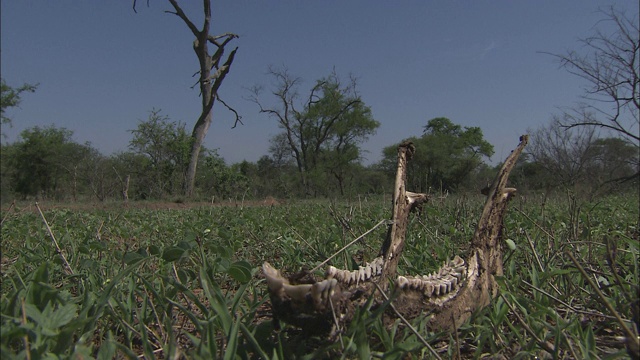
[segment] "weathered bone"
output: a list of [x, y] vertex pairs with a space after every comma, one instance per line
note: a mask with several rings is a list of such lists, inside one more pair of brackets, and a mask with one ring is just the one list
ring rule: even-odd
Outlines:
[[412, 318], [427, 312], [432, 314], [427, 325], [431, 330], [449, 330], [459, 327], [475, 311], [487, 305], [492, 297], [496, 296], [498, 288], [494, 275], [502, 275], [501, 229], [507, 201], [515, 194], [516, 189], [506, 187], [508, 176], [529, 138], [523, 135], [517, 148], [507, 157], [492, 186], [484, 191], [488, 198], [476, 228], [466, 262], [458, 256], [435, 272], [421, 276], [396, 276], [396, 268], [403, 249], [409, 214], [414, 209], [428, 200], [427, 195], [409, 192], [405, 190], [406, 164], [415, 150], [411, 143], [403, 142], [398, 149], [398, 167], [394, 195], [392, 220], [379, 257], [353, 271], [341, 270], [331, 266], [326, 270], [326, 279], [312, 284], [292, 284], [267, 262], [263, 266], [275, 319], [283, 320], [311, 332], [330, 332], [334, 335], [339, 327], [352, 320], [355, 306], [361, 306], [373, 296], [378, 305], [384, 301], [375, 290], [379, 289], [386, 290], [390, 279], [395, 279], [396, 295], [394, 299], [395, 308], [407, 318]]

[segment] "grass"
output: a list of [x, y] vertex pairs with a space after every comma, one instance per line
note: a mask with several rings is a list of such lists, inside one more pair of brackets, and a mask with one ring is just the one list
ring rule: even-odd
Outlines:
[[[629, 358], [624, 347], [624, 330], [614, 311], [629, 330], [637, 326], [629, 320], [637, 313], [639, 233], [638, 194], [583, 201], [568, 193], [550, 200], [533, 196], [517, 198], [510, 204], [502, 237], [513, 249], [505, 245], [504, 276], [499, 279], [502, 291], [487, 308], [477, 314], [455, 334], [428, 333], [424, 317], [411, 322], [420, 337], [399, 321], [390, 328], [383, 326], [380, 312], [363, 309], [336, 342], [302, 337], [296, 329], [285, 326], [275, 331], [259, 266], [266, 260], [288, 272], [313, 268], [343, 246], [390, 215], [388, 200], [366, 198], [354, 203], [297, 202], [276, 206], [202, 206], [180, 209], [103, 207], [83, 208], [41, 206], [46, 223], [32, 203], [2, 211], [1, 358], [43, 359], [48, 358], [310, 358], [325, 357], [364, 358], [434, 358], [422, 342], [426, 340], [440, 357], [482, 358], [489, 354], [500, 354], [508, 358]], [[400, 270], [410, 274], [431, 272], [456, 254], [464, 256], [485, 198], [473, 196], [453, 196], [425, 207], [412, 221]], [[376, 256], [386, 231], [380, 227], [331, 262], [338, 267], [351, 268]], [[62, 252], [57, 253], [52, 233]]]

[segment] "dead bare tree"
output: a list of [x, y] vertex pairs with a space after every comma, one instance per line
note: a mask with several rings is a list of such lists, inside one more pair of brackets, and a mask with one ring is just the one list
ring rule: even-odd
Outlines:
[[[528, 152], [533, 160], [545, 170], [546, 177], [552, 186], [572, 187], [588, 179], [590, 175], [590, 167], [594, 161], [594, 146], [597, 135], [595, 127], [583, 127], [566, 128], [562, 124], [569, 121], [567, 114], [561, 117], [555, 116], [550, 123], [537, 129], [528, 131], [531, 135], [531, 143]], [[594, 117], [586, 113], [583, 121], [588, 121]]]
[[[340, 270], [330, 266], [323, 280], [300, 283], [293, 279], [286, 278], [267, 262], [263, 266], [273, 310], [274, 317], [314, 333], [325, 332], [336, 334], [352, 319], [356, 309], [373, 299], [374, 307], [386, 305], [389, 297], [394, 312], [386, 311], [390, 319], [398, 315], [412, 319], [422, 314], [431, 314], [428, 325], [433, 330], [452, 330], [458, 327], [470, 317], [473, 312], [486, 306], [499, 290], [495, 277], [503, 274], [501, 236], [503, 219], [508, 201], [515, 195], [516, 189], [506, 187], [508, 177], [528, 141], [528, 136], [522, 136], [518, 146], [507, 158], [488, 192], [488, 198], [472, 239], [469, 254], [465, 260], [457, 256], [432, 275], [411, 277], [397, 276], [396, 271], [404, 247], [410, 212], [429, 200], [426, 194], [413, 193], [406, 190], [406, 168], [415, 150], [413, 143], [403, 142], [398, 149], [398, 158], [392, 217], [386, 237], [380, 252], [380, 256], [356, 270]], [[390, 279], [395, 285], [388, 296]]]
[[[585, 90], [584, 103], [578, 105], [573, 111], [567, 112], [566, 121], [562, 124], [569, 128], [580, 126], [588, 126], [607, 129], [619, 134], [625, 138], [636, 147], [640, 147], [640, 77], [639, 73], [640, 55], [639, 27], [637, 13], [630, 17], [611, 7], [605, 14], [604, 22], [613, 22], [615, 30], [611, 35], [597, 29], [594, 35], [581, 40], [587, 53], [572, 51], [566, 54], [549, 54], [559, 59], [561, 66], [571, 73], [584, 79], [590, 85]], [[584, 117], [584, 113], [593, 113], [599, 116]]]
[[[219, 35], [211, 35], [211, 0], [202, 0], [204, 17], [201, 30], [192, 22], [179, 5], [177, 0], [169, 0], [174, 10], [165, 12], [178, 16], [187, 26], [196, 38], [193, 43], [193, 48], [198, 58], [199, 64], [199, 69], [193, 76], [199, 75], [198, 85], [200, 89], [200, 95], [202, 99], [201, 112], [194, 126], [192, 133], [192, 145], [189, 164], [186, 175], [185, 188], [185, 196], [193, 195], [196, 174], [199, 157], [202, 146], [212, 121], [212, 109], [216, 100], [220, 101], [224, 106], [235, 114], [235, 120], [234, 127], [241, 122], [241, 118], [236, 111], [219, 98], [218, 91], [222, 83], [229, 72], [237, 51], [237, 47], [230, 52], [225, 61], [221, 64], [225, 51], [225, 47], [234, 39], [239, 37], [233, 33], [226, 33]], [[213, 45], [215, 49], [214, 53], [209, 53], [209, 45]], [[132, 9], [136, 10], [136, 1], [134, 0]]]

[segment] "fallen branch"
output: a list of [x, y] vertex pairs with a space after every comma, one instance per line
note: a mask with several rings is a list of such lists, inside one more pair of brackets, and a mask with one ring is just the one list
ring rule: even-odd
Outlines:
[[57, 241], [44, 215], [37, 202], [36, 201], [35, 205], [43, 221], [55, 247], [57, 253], [62, 260], [65, 270], [69, 276], [75, 274], [59, 246]]

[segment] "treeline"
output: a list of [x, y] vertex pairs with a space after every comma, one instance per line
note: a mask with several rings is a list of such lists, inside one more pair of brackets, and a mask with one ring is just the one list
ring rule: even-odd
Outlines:
[[[35, 127], [23, 131], [15, 143], [1, 145], [1, 193], [3, 202], [30, 199], [66, 201], [158, 200], [183, 201], [191, 138], [182, 123], [172, 121], [154, 109], [146, 121], [140, 122], [132, 134], [128, 150], [108, 156], [102, 154], [88, 143], [81, 144], [74, 140], [72, 130], [53, 127]], [[340, 170], [341, 177], [336, 176], [335, 160], [319, 152], [313, 168], [302, 177], [295, 158], [282, 156], [281, 149], [274, 148], [256, 162], [226, 163], [214, 150], [204, 149], [200, 156], [194, 196], [188, 200], [211, 201], [238, 199], [335, 197], [355, 198], [359, 195], [385, 193], [391, 190], [395, 173], [396, 144], [384, 149], [382, 161], [365, 167], [356, 157]], [[557, 123], [552, 122], [549, 126], [532, 131], [532, 144], [512, 175], [512, 184], [523, 192], [534, 191], [572, 190], [591, 193], [638, 186], [638, 149], [619, 138], [599, 138], [591, 131], [560, 131]], [[456, 125], [446, 118], [435, 118], [427, 123], [421, 136], [411, 138], [417, 149], [410, 166], [408, 183], [412, 190], [433, 193], [464, 191], [477, 192], [494, 178], [497, 168], [487, 165], [486, 161], [493, 153], [493, 146], [484, 140], [481, 128]]]

